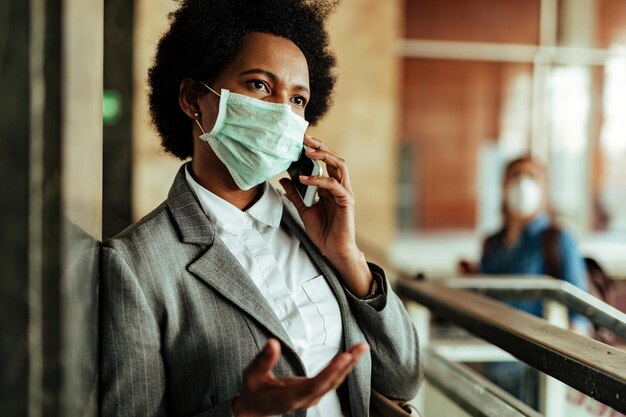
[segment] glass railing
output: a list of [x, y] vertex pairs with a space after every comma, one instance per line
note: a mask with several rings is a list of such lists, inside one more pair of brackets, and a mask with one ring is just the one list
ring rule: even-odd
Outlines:
[[430, 348], [426, 348], [423, 353], [425, 381], [422, 387], [424, 400], [420, 405], [424, 416], [436, 416], [457, 417], [472, 416], [525, 417], [539, 417], [541, 414], [514, 398], [467, 366], [448, 360]]
[[[492, 417], [513, 416], [577, 417], [581, 416], [617, 417], [626, 413], [626, 352], [617, 348], [567, 330], [569, 310], [584, 315], [592, 322], [608, 329], [621, 337], [626, 336], [626, 315], [605, 303], [566, 282], [552, 279], [523, 277], [515, 277], [450, 279], [433, 281], [399, 280], [396, 285], [397, 292], [403, 297], [418, 329], [423, 352], [425, 383], [414, 403], [425, 417], [476, 416]], [[514, 361], [519, 359], [541, 372], [539, 412], [530, 408], [481, 376], [472, 367], [462, 364], [468, 362]], [[544, 301], [544, 319], [540, 319], [495, 300], [491, 297], [502, 299], [539, 299]], [[445, 320], [446, 326], [431, 326], [431, 315]], [[450, 331], [450, 323], [461, 330]]]

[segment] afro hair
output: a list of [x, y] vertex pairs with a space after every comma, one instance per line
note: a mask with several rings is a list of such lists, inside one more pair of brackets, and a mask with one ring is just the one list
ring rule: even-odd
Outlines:
[[193, 153], [192, 123], [179, 106], [179, 88], [182, 80], [188, 78], [212, 82], [222, 68], [232, 60], [241, 49], [246, 35], [253, 32], [268, 33], [288, 39], [300, 48], [307, 60], [311, 95], [306, 111], [306, 119], [314, 125], [327, 111], [331, 103], [335, 78], [334, 74], [335, 58], [329, 49], [328, 36], [324, 26], [326, 18], [334, 9], [339, 1], [285, 0], [182, 0], [178, 8], [170, 14], [170, 28], [160, 39], [153, 64], [148, 74], [150, 111], [152, 120], [161, 137], [161, 143], [164, 150], [181, 159], [189, 158]]

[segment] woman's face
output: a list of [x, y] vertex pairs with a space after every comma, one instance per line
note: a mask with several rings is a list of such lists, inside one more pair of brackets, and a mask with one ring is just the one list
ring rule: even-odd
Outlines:
[[546, 188], [544, 172], [540, 166], [531, 161], [523, 161], [510, 168], [504, 182], [504, 202], [507, 216], [523, 219], [530, 219], [544, 210], [546, 202]]
[[505, 186], [509, 183], [522, 177], [527, 177], [532, 179], [540, 183], [544, 183], [544, 179], [543, 170], [537, 165], [531, 161], [524, 161], [514, 165], [509, 171], [507, 176], [505, 179]]
[[[221, 89], [226, 89], [232, 92], [275, 103], [288, 103], [294, 112], [304, 118], [306, 106], [310, 98], [309, 75], [307, 62], [301, 50], [291, 41], [271, 34], [254, 32], [248, 35], [245, 39], [241, 50], [235, 57], [218, 75], [215, 80], [210, 86], [219, 93]], [[202, 123], [206, 132], [211, 130], [215, 122], [219, 106], [219, 97], [212, 93], [208, 93], [200, 98], [198, 102], [202, 116]]]

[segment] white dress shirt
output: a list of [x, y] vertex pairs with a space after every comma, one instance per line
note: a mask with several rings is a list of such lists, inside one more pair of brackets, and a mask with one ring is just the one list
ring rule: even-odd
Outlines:
[[[256, 285], [282, 324], [305, 367], [308, 376], [316, 376], [340, 350], [343, 330], [339, 306], [331, 289], [323, 276], [307, 254], [300, 241], [281, 225], [283, 203], [291, 205], [290, 201], [284, 200], [269, 182], [263, 183], [263, 194], [255, 204], [246, 211], [242, 211], [204, 188], [193, 179], [187, 167], [186, 179], [209, 219], [215, 226], [215, 231]], [[307, 417], [342, 417], [339, 399], [336, 390], [325, 395], [318, 404], [307, 410]]]

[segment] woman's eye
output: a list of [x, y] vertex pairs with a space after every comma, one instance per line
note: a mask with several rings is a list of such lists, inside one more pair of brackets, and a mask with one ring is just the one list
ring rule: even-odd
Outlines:
[[293, 103], [299, 106], [303, 107], [306, 105], [307, 101], [304, 97], [300, 96], [296, 96], [292, 98]]
[[254, 89], [260, 91], [269, 92], [269, 90], [265, 82], [260, 80], [253, 80], [248, 82], [248, 84]]

